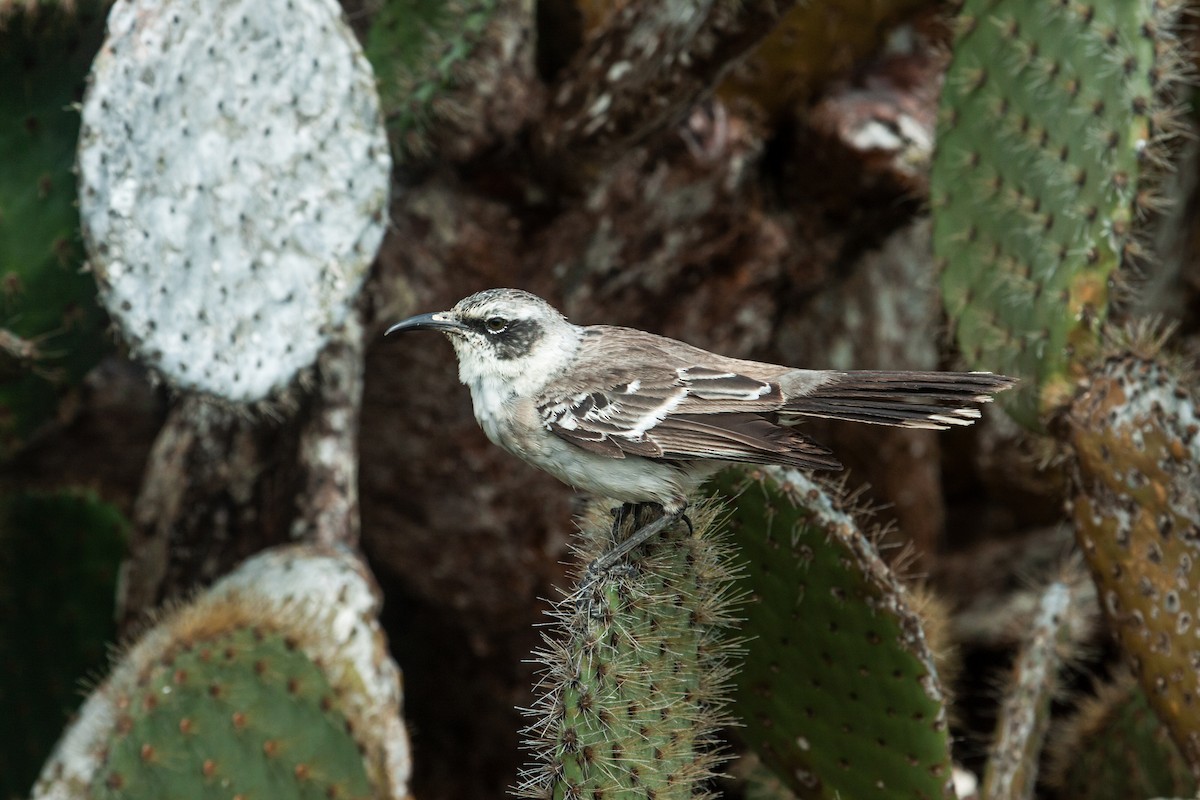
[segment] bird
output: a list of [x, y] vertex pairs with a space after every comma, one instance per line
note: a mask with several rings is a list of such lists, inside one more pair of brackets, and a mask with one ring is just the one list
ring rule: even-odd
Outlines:
[[722, 356], [681, 341], [633, 328], [603, 325], [576, 326], [544, 299], [520, 289], [493, 288], [470, 295], [446, 311], [419, 314], [392, 325], [384, 335], [415, 330], [441, 331], [449, 338], [457, 357], [460, 381], [469, 388], [475, 418], [490, 442], [577, 489], [630, 506], [658, 505], [663, 513], [590, 564], [589, 573], [605, 572], [636, 547], [685, 517], [689, 495], [710, 475], [728, 463], [836, 470], [842, 467], [833, 452], [796, 428], [807, 417], [898, 427], [939, 430], [971, 424], [981, 417], [977, 406], [1016, 383], [1012, 378], [988, 372], [889, 371], [805, 369]]

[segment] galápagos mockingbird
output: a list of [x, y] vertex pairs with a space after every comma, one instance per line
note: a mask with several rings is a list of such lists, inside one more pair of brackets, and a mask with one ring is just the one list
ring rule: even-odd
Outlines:
[[460, 379], [470, 390], [476, 419], [491, 442], [578, 489], [629, 504], [659, 503], [664, 515], [636, 531], [592, 564], [588, 572], [605, 571], [637, 546], [684, 516], [689, 492], [726, 462], [831, 469], [842, 468], [831, 452], [793, 427], [807, 416], [900, 427], [942, 430], [957, 425], [969, 425], [981, 415], [974, 405], [1013, 385], [1014, 379], [985, 372], [846, 371], [803, 369], [726, 357], [665, 337], [621, 326], [576, 326], [541, 298], [517, 289], [491, 289], [469, 296], [447, 311], [417, 315], [391, 326], [386, 334], [424, 328], [446, 333], [458, 357]]

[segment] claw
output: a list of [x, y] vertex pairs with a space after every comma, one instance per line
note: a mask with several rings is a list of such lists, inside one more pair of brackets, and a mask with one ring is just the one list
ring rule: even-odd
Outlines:
[[[583, 586], [588, 585], [602, 574], [607, 572], [634, 549], [665, 530], [678, 521], [683, 520], [687, 525], [690, 533], [694, 536], [694, 530], [691, 522], [684, 512], [684, 508], [672, 513], [664, 512], [660, 517], [643, 526], [639, 526], [630, 536], [596, 559], [586, 568], [583, 578]], [[639, 504], [635, 509], [635, 518], [640, 518], [640, 512], [647, 504]]]

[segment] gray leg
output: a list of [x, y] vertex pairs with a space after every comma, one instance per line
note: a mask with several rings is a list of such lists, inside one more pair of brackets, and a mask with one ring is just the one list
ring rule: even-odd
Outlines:
[[[624, 540], [592, 562], [587, 568], [585, 572], [584, 582], [608, 570], [627, 555], [635, 548], [664, 531], [680, 519], [687, 519], [682, 509], [675, 513], [665, 513], [657, 519], [641, 527]], [[692, 525], [688, 519], [689, 530]]]

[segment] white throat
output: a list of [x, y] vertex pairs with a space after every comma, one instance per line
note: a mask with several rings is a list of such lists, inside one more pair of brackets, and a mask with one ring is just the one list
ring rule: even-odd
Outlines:
[[525, 356], [508, 360], [497, 359], [492, 353], [480, 350], [464, 341], [451, 337], [458, 357], [460, 381], [470, 389], [476, 419], [494, 443], [503, 444], [497, 433], [502, 420], [506, 419], [505, 409], [517, 399], [537, 397], [548, 384], [566, 371], [577, 352], [582, 335], [582, 329], [565, 321], [545, 331], [540, 339]]

